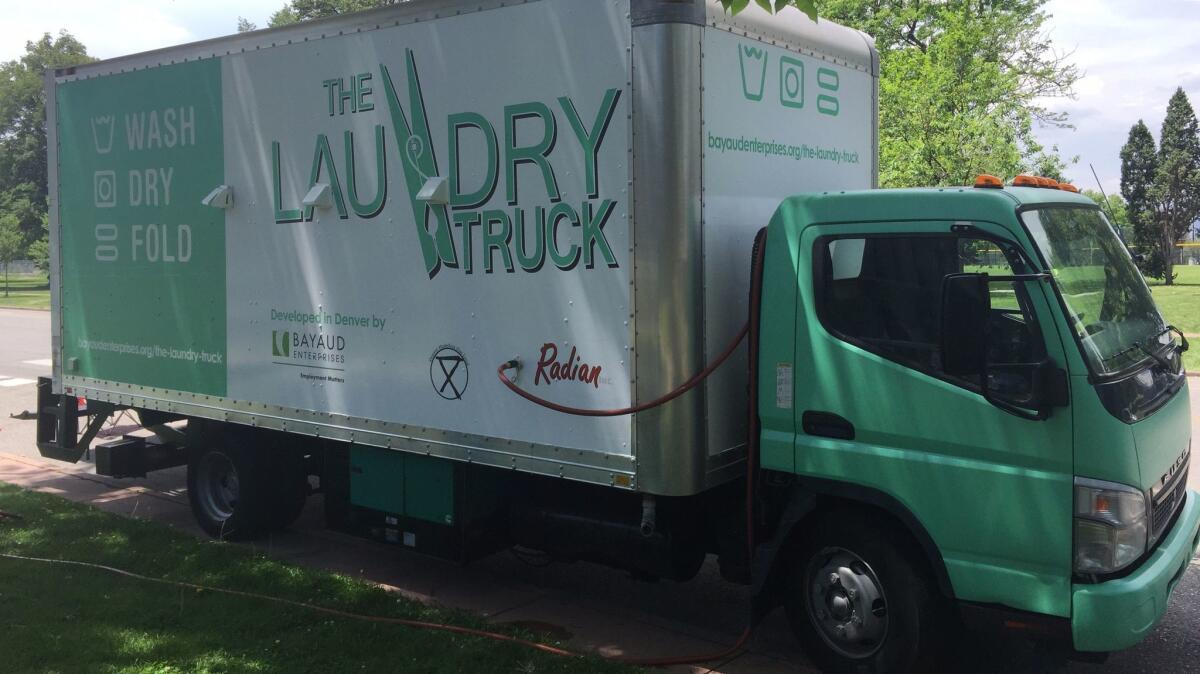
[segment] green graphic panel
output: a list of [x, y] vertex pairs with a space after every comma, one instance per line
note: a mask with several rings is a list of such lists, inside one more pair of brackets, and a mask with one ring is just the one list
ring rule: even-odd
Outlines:
[[66, 83], [58, 87], [58, 112], [64, 373], [132, 384], [222, 396], [226, 394], [226, 292], [224, 211], [201, 205], [201, 200], [224, 180], [220, 61], [207, 60]]

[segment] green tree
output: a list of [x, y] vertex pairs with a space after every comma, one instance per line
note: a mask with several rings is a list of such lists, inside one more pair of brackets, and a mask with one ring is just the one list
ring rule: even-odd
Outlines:
[[257, 25], [254, 23], [243, 17], [239, 16], [237, 23], [237, 32], [239, 33], [257, 30]]
[[9, 264], [22, 253], [24, 246], [24, 237], [21, 232], [18, 219], [11, 214], [0, 215], [0, 265], [4, 266], [5, 290], [5, 297], [9, 296]]
[[1113, 226], [1121, 230], [1128, 236], [1129, 219], [1126, 201], [1119, 194], [1109, 194], [1106, 199], [1104, 194], [1097, 190], [1085, 189], [1081, 193], [1092, 200], [1101, 207]]
[[[806, 14], [811, 20], [816, 21], [818, 17], [817, 4], [816, 0], [754, 0], [758, 6], [771, 13], [777, 13], [790, 6]], [[749, 0], [721, 0], [722, 5], [726, 11], [736, 14], [746, 8], [749, 4]]]
[[1153, 182], [1148, 191], [1149, 198], [1154, 215], [1156, 243], [1164, 260], [1164, 280], [1167, 285], [1173, 285], [1174, 245], [1184, 238], [1200, 216], [1200, 130], [1194, 110], [1182, 88], [1178, 88], [1169, 101], [1161, 132], [1157, 166]]
[[83, 45], [68, 33], [62, 30], [56, 39], [47, 33], [38, 40], [26, 42], [26, 53], [19, 59], [0, 63], [0, 211], [15, 217], [23, 231], [31, 238], [36, 237], [38, 225], [46, 210], [47, 166], [43, 73], [49, 68], [70, 66], [92, 61]]
[[1127, 215], [1131, 230], [1130, 242], [1139, 254], [1135, 258], [1144, 275], [1156, 278], [1164, 278], [1166, 265], [1161, 250], [1156, 244], [1158, 237], [1155, 233], [1155, 214], [1148, 199], [1157, 168], [1158, 159], [1156, 145], [1150, 131], [1143, 121], [1139, 120], [1130, 130], [1127, 141], [1120, 151], [1121, 165], [1121, 193], [1127, 205]]
[[1069, 126], [1067, 116], [1044, 106], [1047, 99], [1070, 96], [1079, 73], [1043, 34], [1045, 0], [823, 0], [818, 7], [822, 16], [874, 35], [880, 54], [880, 182], [890, 187], [969, 184], [978, 173], [993, 173], [1006, 178], [1027, 171], [1061, 179], [1068, 162], [1059, 157], [1057, 148], [1045, 148], [1034, 136], [1035, 125]]
[[43, 214], [40, 224], [40, 236], [29, 242], [26, 248], [26, 254], [35, 264], [40, 271], [44, 273], [49, 273], [49, 251], [48, 228], [48, 218], [46, 214]]
[[269, 20], [269, 27], [277, 27], [302, 21], [387, 6], [407, 1], [408, 0], [290, 0], [286, 5], [272, 15]]

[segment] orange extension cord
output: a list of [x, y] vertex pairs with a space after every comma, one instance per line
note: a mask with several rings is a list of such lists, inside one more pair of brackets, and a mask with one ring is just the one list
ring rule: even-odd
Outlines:
[[[762, 268], [765, 251], [766, 228], [757, 233], [753, 248], [750, 291], [750, 317], [722, 353], [704, 369], [673, 390], [653, 400], [621, 409], [590, 409], [565, 406], [542, 398], [520, 388], [506, 374], [507, 370], [519, 368], [519, 362], [515, 359], [503, 363], [497, 370], [498, 377], [505, 386], [523, 398], [545, 408], [573, 416], [606, 417], [632, 414], [662, 405], [684, 394], [709, 376], [731, 356], [743, 339], [749, 336], [750, 362], [746, 486], [746, 501], [745, 506], [748, 562], [752, 560], [755, 547], [754, 488], [754, 469], [757, 464], [758, 437], [757, 426], [757, 373], [755, 365], [758, 358], [757, 333], [761, 308]], [[724, 659], [741, 650], [753, 632], [753, 624], [748, 624], [738, 640], [727, 650], [715, 654], [676, 657], [672, 658], [615, 659], [630, 664], [659, 667], [707, 662]]]
[[102, 570], [118, 575], [143, 581], [189, 589], [263, 600], [311, 610], [343, 618], [371, 622], [402, 625], [416, 628], [443, 631], [476, 636], [518, 644], [551, 654], [575, 657], [576, 653], [543, 644], [502, 634], [469, 628], [415, 620], [364, 615], [259, 593], [213, 587], [192, 583], [148, 576], [110, 566], [80, 561], [42, 558], [0, 553], [0, 557], [24, 561], [75, 566]]
[[747, 321], [734, 338], [720, 355], [704, 369], [673, 390], [655, 399], [629, 407], [613, 409], [591, 409], [565, 406], [537, 396], [519, 387], [505, 374], [507, 370], [519, 368], [519, 361], [514, 359], [501, 364], [497, 371], [498, 377], [505, 386], [518, 395], [538, 405], [558, 412], [575, 416], [600, 417], [622, 416], [636, 413], [660, 406], [682, 395], [693, 388], [706, 378], [729, 358], [743, 339], [747, 336], [751, 325]]
[[[43, 558], [1, 553], [0, 557], [21, 561], [91, 568], [142, 581], [200, 591], [204, 591], [267, 601], [310, 610], [342, 618], [367, 622], [401, 625], [414, 628], [455, 633], [512, 643], [554, 655], [569, 657], [583, 657], [582, 654], [548, 645], [495, 632], [425, 621], [360, 614], [254, 592], [235, 590], [148, 576], [106, 565], [80, 561]], [[705, 656], [695, 656], [671, 658], [605, 658], [614, 661], [634, 665], [658, 667], [724, 659], [739, 650], [751, 634], [748, 627], [736, 644], [726, 651]]]

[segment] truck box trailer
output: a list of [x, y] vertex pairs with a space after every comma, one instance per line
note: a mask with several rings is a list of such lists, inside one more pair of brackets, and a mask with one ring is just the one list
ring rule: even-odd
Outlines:
[[[517, 356], [530, 365], [528, 386], [564, 403], [617, 408], [665, 391], [698, 369], [736, 333], [744, 316], [752, 236], [800, 179], [808, 189], [864, 189], [874, 185], [876, 65], [868, 39], [838, 26], [747, 15], [736, 20], [692, 3], [563, 2], [489, 4], [417, 2], [395, 9], [119, 58], [54, 78], [59, 251], [67, 261], [56, 296], [55, 335], [63, 356], [55, 380], [85, 391], [102, 381], [108, 394], [197, 406], [196, 414], [353, 442], [665, 495], [691, 495], [738, 475], [745, 433], [738, 397], [744, 398], [744, 360], [655, 418], [576, 419], [529, 407], [489, 375], [495, 364]], [[220, 187], [219, 209], [200, 203]]]
[[[716, 2], [660, 0], [414, 1], [379, 10], [185, 45], [47, 73], [54, 375], [39, 384], [39, 446], [45, 455], [77, 462], [110, 412], [131, 407], [152, 435], [97, 446], [97, 469], [122, 478], [185, 462], [196, 520], [215, 537], [250, 537], [291, 523], [311, 493], [321, 492], [330, 525], [464, 562], [515, 543], [629, 569], [639, 575], [687, 579], [714, 553], [727, 579], [756, 584], [755, 616], [783, 603], [805, 645], [823, 666], [903, 669], [926, 658], [946, 615], [1016, 625], [1091, 652], [1130, 646], [1161, 616], [1176, 574], [1197, 544], [1200, 508], [1186, 491], [1189, 433], [1180, 349], [1103, 216], [1087, 200], [1033, 178], [952, 190], [876, 191], [878, 59], [869, 36], [828, 22], [752, 9], [730, 18]], [[1136, 620], [1106, 622], [1107, 610], [1137, 605]]]

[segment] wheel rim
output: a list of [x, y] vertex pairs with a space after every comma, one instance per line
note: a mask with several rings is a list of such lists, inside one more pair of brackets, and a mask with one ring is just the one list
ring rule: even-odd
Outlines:
[[866, 658], [878, 651], [886, 638], [889, 624], [887, 600], [881, 583], [872, 568], [857, 554], [843, 548], [823, 548], [809, 563], [805, 574], [806, 604], [810, 619], [820, 636], [832, 649], [849, 658]]
[[209, 452], [201, 460], [200, 478], [197, 482], [199, 502], [209, 519], [222, 523], [232, 517], [238, 502], [240, 490], [238, 472], [229, 457], [220, 452]]

